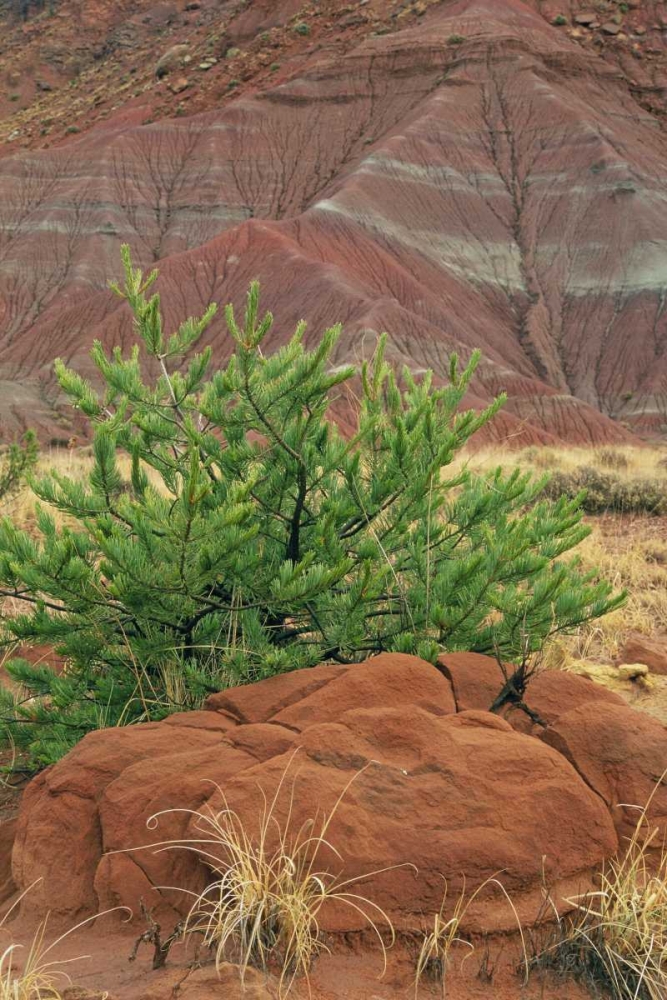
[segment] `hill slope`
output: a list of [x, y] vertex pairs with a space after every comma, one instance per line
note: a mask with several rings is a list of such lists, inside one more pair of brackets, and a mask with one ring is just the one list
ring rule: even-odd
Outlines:
[[[104, 287], [118, 271], [118, 244], [127, 240], [142, 265], [161, 264], [160, 288], [171, 323], [214, 300], [241, 302], [249, 279], [261, 278], [264, 305], [276, 313], [276, 344], [305, 316], [312, 336], [332, 321], [344, 321], [340, 362], [369, 351], [379, 330], [388, 329], [395, 359], [445, 375], [448, 351], [482, 347], [486, 359], [475, 390], [481, 399], [505, 388], [511, 397], [498, 430], [516, 440], [628, 440], [631, 424], [659, 425], [667, 382], [667, 199], [662, 186], [667, 150], [659, 100], [648, 108], [661, 56], [645, 92], [632, 94], [618, 45], [644, 36], [579, 26], [566, 30], [551, 23], [550, 5], [506, 0], [275, 4], [264, 2], [198, 4], [189, 12], [170, 4], [98, 5], [60, 3], [69, 18], [81, 8], [81, 33], [126, 33], [132, 44], [99, 58], [102, 80], [145, 78], [105, 119], [91, 120], [96, 98], [92, 69], [82, 95], [60, 85], [22, 97], [25, 106], [3, 125], [7, 139], [0, 165], [0, 411], [6, 430], [27, 420], [56, 436], [70, 431], [49, 375], [56, 354], [85, 369], [91, 339], [128, 343], [132, 334], [126, 311]], [[38, 136], [33, 125], [46, 106], [80, 124], [70, 134]], [[32, 59], [34, 77], [44, 42], [29, 19], [15, 60]], [[231, 346], [219, 322], [207, 337], [222, 360]], [[628, 17], [655, 16], [658, 4], [634, 5]], [[170, 53], [155, 77], [157, 60], [176, 43], [189, 46]], [[594, 40], [605, 35], [618, 47], [605, 49]], [[271, 51], [280, 53], [281, 65], [266, 64]], [[236, 66], [239, 86], [227, 80]]]

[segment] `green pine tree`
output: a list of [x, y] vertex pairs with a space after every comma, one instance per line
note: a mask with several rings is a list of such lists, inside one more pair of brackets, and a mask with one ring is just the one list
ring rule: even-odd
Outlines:
[[[3, 694], [0, 709], [5, 734], [38, 765], [55, 759], [84, 733], [96, 727], [134, 722], [197, 706], [210, 691], [326, 661], [352, 663], [384, 650], [411, 652], [432, 660], [441, 649], [475, 650], [511, 658], [541, 647], [548, 636], [601, 615], [619, 602], [606, 585], [581, 574], [575, 561], [561, 558], [586, 535], [577, 500], [540, 501], [544, 483], [521, 474], [476, 476], [451, 469], [454, 456], [499, 409], [501, 398], [480, 413], [459, 410], [480, 357], [476, 352], [463, 370], [452, 356], [448, 385], [436, 387], [430, 372], [417, 381], [407, 369], [399, 380], [384, 359], [386, 337], [360, 372], [330, 364], [340, 328], [327, 329], [315, 351], [304, 349], [302, 323], [286, 345], [268, 358], [261, 350], [273, 318], [259, 316], [257, 283], [251, 286], [241, 327], [229, 306], [225, 317], [236, 351], [224, 370], [210, 372], [211, 351], [191, 352], [216, 313], [213, 306], [166, 338], [158, 294], [146, 295], [157, 274], [144, 278], [124, 247], [125, 286], [115, 289], [129, 303], [142, 346], [158, 375], [145, 379], [138, 346], [127, 358], [96, 343], [92, 354], [106, 389], [102, 394], [59, 361], [55, 366], [62, 389], [93, 424], [93, 467], [85, 482], [54, 472], [31, 483], [38, 497], [36, 538], [6, 519], [0, 524], [0, 588], [26, 609], [4, 618], [4, 642], [51, 644], [69, 663], [63, 675], [16, 659], [8, 669], [30, 700]], [[346, 440], [327, 416], [336, 387], [360, 375], [360, 401], [354, 435]], [[66, 515], [64, 527], [57, 524], [52, 511]]]

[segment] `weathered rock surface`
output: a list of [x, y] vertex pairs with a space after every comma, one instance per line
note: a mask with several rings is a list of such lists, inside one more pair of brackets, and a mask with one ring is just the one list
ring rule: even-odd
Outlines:
[[643, 635], [639, 633], [632, 633], [626, 641], [620, 657], [620, 664], [633, 664], [637, 663], [646, 665], [652, 673], [660, 675], [667, 675], [667, 636], [656, 638]]
[[[160, 286], [170, 324], [204, 308], [211, 299], [241, 303], [249, 278], [261, 278], [264, 302], [278, 317], [271, 344], [283, 342], [301, 316], [309, 318], [311, 338], [335, 320], [346, 324], [336, 360], [344, 363], [372, 346], [377, 332], [389, 330], [394, 360], [445, 376], [448, 350], [482, 346], [486, 359], [470, 402], [479, 403], [505, 388], [511, 399], [493, 432], [515, 441], [631, 440], [621, 422], [650, 410], [667, 371], [662, 277], [667, 206], [662, 194], [666, 145], [656, 120], [631, 98], [624, 77], [593, 49], [586, 49], [521, 0], [461, 0], [423, 5], [424, 16], [388, 34], [373, 34], [372, 23], [344, 53], [314, 50], [294, 76], [196, 115], [141, 124], [143, 113], [120, 109], [93, 129], [48, 150], [28, 151], [0, 159], [0, 411], [8, 430], [28, 413], [44, 434], [68, 432], [48, 380], [55, 354], [84, 369], [93, 337], [127, 346], [133, 337], [128, 312], [105, 288], [118, 271], [118, 244], [129, 241], [138, 263], [162, 266]], [[277, 19], [276, 5], [253, 3], [226, 40], [244, 43]], [[232, 347], [219, 320], [206, 335], [218, 360], [224, 359]], [[231, 61], [224, 60], [199, 78], [211, 79]], [[246, 63], [231, 60], [236, 85]]]
[[590, 701], [559, 716], [541, 738], [570, 760], [590, 788], [604, 800], [610, 810], [620, 836], [624, 838], [632, 835], [639, 819], [639, 809], [645, 806], [651, 797], [648, 828], [658, 826], [667, 835], [667, 728], [660, 722], [642, 713], [607, 702], [601, 703]]
[[0, 904], [12, 895], [15, 888], [13, 880], [11, 867], [12, 849], [16, 832], [16, 818], [0, 820]]
[[[530, 682], [526, 700], [530, 707], [549, 725], [563, 714], [587, 702], [604, 703], [624, 706], [627, 702], [619, 695], [586, 678], [559, 671], [546, 670], [537, 674]], [[498, 662], [493, 658], [474, 653], [455, 652], [441, 654], [438, 661], [443, 673], [451, 682], [457, 710], [461, 711], [470, 709], [488, 711], [505, 682], [505, 677]], [[525, 730], [530, 728], [530, 723], [524, 712], [514, 712], [509, 717], [510, 722]]]
[[[369, 879], [362, 889], [402, 927], [415, 927], [421, 914], [439, 909], [445, 876], [453, 892], [465, 881], [470, 890], [498, 870], [526, 921], [533, 919], [540, 903], [543, 859], [549, 883], [565, 893], [586, 882], [592, 869], [617, 849], [617, 838], [610, 808], [621, 794], [645, 794], [651, 767], [657, 768], [667, 742], [666, 730], [651, 732], [652, 747], [631, 735], [615, 738], [618, 779], [611, 790], [600, 787], [612, 738], [605, 739], [600, 757], [595, 739], [582, 734], [584, 751], [577, 744], [576, 712], [611, 713], [617, 730], [633, 726], [646, 735], [645, 720], [626, 707], [590, 701], [560, 716], [544, 740], [515, 731], [506, 720], [477, 709], [457, 711], [451, 687], [442, 671], [414, 657], [387, 654], [354, 667], [324, 667], [292, 673], [211, 697], [207, 710], [174, 716], [166, 722], [91, 733], [62, 761], [36, 778], [24, 794], [13, 855], [14, 878], [21, 888], [44, 876], [23, 903], [25, 915], [35, 917], [49, 909], [61, 921], [72, 922], [102, 907], [124, 904], [136, 910], [139, 898], [160, 902], [163, 912], [183, 911], [188, 899], [175, 888], [198, 890], [204, 886], [207, 872], [192, 852], [139, 847], [194, 835], [194, 819], [187, 810], [223, 808], [223, 795], [250, 831], [256, 830], [264, 807], [283, 779], [274, 814], [284, 822], [291, 807], [291, 830], [331, 808], [352, 778], [329, 828], [328, 840], [341, 850], [341, 861], [323, 851], [320, 864], [352, 878], [390, 866], [404, 866]], [[490, 929], [511, 925], [512, 913], [484, 899], [470, 917]], [[325, 926], [334, 931], [356, 929], [354, 913], [332, 909], [323, 916]], [[163, 813], [148, 831], [147, 818]], [[559, 700], [549, 690], [543, 704]], [[562, 676], [569, 691], [575, 679]]]

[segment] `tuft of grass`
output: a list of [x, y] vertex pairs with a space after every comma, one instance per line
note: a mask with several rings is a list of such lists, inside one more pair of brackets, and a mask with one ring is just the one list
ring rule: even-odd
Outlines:
[[434, 915], [432, 929], [425, 935], [417, 958], [415, 976], [415, 997], [417, 997], [422, 979], [426, 977], [440, 983], [443, 1000], [446, 996], [447, 974], [452, 960], [454, 947], [458, 945], [468, 948], [468, 956], [475, 950], [474, 945], [462, 935], [461, 926], [470, 907], [481, 893], [491, 885], [499, 889], [507, 901], [515, 917], [522, 945], [523, 961], [527, 981], [529, 969], [525, 939], [519, 916], [509, 894], [497, 876], [492, 876], [487, 879], [470, 895], [466, 894], [465, 880], [449, 917], [446, 916], [448, 897], [448, 886], [446, 881], [440, 910]]
[[[90, 956], [83, 956], [67, 959], [54, 959], [50, 956], [60, 943], [85, 925], [101, 916], [119, 909], [128, 910], [124, 907], [117, 907], [83, 920], [57, 937], [54, 941], [47, 945], [46, 936], [48, 925], [48, 914], [38, 926], [30, 942], [26, 946], [16, 943], [8, 944], [0, 954], [0, 1000], [63, 1000], [63, 993], [71, 984], [71, 978], [64, 967]], [[5, 930], [8, 919], [28, 893], [38, 883], [33, 883], [19, 897], [0, 921], [0, 932]], [[25, 955], [24, 961], [17, 963], [19, 954]]]
[[461, 45], [465, 41], [465, 37], [461, 35], [457, 34], [453, 34], [448, 37], [447, 42], [449, 45], [456, 46]]
[[663, 1000], [667, 995], [667, 844], [658, 842], [658, 829], [651, 827], [648, 815], [653, 797], [665, 778], [666, 771], [660, 779], [646, 805], [641, 809], [635, 830], [623, 854], [605, 865], [600, 874], [600, 889], [566, 901], [575, 907], [573, 914], [559, 920], [556, 941], [535, 958], [534, 964], [566, 971], [597, 986], [602, 985], [615, 1000]]
[[173, 886], [195, 897], [183, 926], [184, 937], [198, 935], [214, 954], [217, 971], [230, 958], [239, 964], [242, 982], [249, 966], [266, 969], [278, 965], [280, 995], [288, 993], [298, 975], [307, 978], [314, 959], [328, 948], [321, 938], [320, 917], [324, 907], [334, 902], [353, 909], [375, 933], [381, 946], [385, 970], [387, 947], [378, 923], [389, 929], [390, 947], [395, 937], [391, 919], [378, 905], [352, 889], [359, 882], [393, 869], [387, 868], [346, 880], [320, 866], [319, 855], [324, 847], [340, 861], [342, 856], [327, 838], [328, 830], [341, 802], [352, 784], [371, 764], [352, 775], [329, 813], [318, 813], [295, 830], [292, 820], [294, 803], [293, 782], [285, 821], [281, 822], [275, 813], [293, 757], [293, 753], [270, 800], [260, 788], [264, 804], [256, 835], [250, 832], [239, 814], [229, 807], [223, 791], [216, 784], [224, 806], [215, 812], [210, 806], [202, 810], [178, 809], [164, 810], [150, 817], [147, 826], [155, 830], [161, 816], [184, 812], [193, 817], [197, 837], [151, 845], [159, 850], [181, 848], [196, 852], [214, 875], [213, 881], [199, 894]]

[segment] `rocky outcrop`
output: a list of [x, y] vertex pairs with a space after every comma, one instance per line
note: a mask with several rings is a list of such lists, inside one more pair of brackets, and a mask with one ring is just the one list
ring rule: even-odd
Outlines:
[[[667, 761], [667, 730], [584, 679], [554, 673], [535, 683], [535, 703], [549, 721], [540, 737], [517, 731], [506, 719], [487, 713], [488, 679], [496, 661], [477, 656], [468, 658], [482, 676], [480, 704], [475, 707], [471, 681], [467, 681], [466, 707], [462, 708], [462, 653], [443, 658], [450, 668], [436, 667], [409, 655], [385, 654], [353, 667], [325, 666], [286, 674], [210, 697], [206, 710], [172, 716], [164, 722], [90, 733], [63, 761], [38, 776], [24, 793], [13, 856], [14, 879], [21, 889], [44, 877], [23, 902], [24, 913], [34, 918], [50, 909], [56, 919], [71, 922], [104, 907], [123, 904], [136, 910], [140, 897], [157, 903], [162, 915], [182, 912], [189, 898], [179, 889], [198, 890], [206, 884], [207, 870], [191, 850], [157, 851], [154, 844], [186, 838], [195, 832], [192, 810], [234, 809], [252, 836], [277, 789], [275, 817], [291, 830], [331, 810], [348, 784], [326, 836], [341, 858], [325, 849], [319, 864], [352, 879], [385, 868], [364, 884], [364, 892], [385, 909], [399, 928], [414, 929], [423, 913], [438, 911], [445, 877], [453, 893], [465, 883], [470, 890], [498, 871], [525, 922], [536, 918], [545, 876], [557, 899], [588, 883], [591, 872], [618, 849], [617, 830], [625, 834], [632, 815], [619, 804], [644, 804]], [[483, 898], [470, 915], [471, 925], [497, 930], [512, 923], [512, 913]], [[334, 909], [322, 917], [331, 932], [358, 929], [356, 917]], [[667, 811], [662, 790], [654, 797], [653, 819], [665, 823]]]
[[619, 659], [620, 664], [644, 664], [652, 673], [663, 676], [667, 674], [667, 636], [650, 637], [639, 633], [631, 633], [627, 638]]
[[[60, 355], [85, 370], [93, 337], [128, 346], [133, 336], [127, 311], [105, 288], [118, 271], [118, 244], [128, 240], [139, 263], [162, 266], [160, 286], [170, 325], [204, 308], [211, 299], [241, 303], [249, 278], [261, 278], [264, 304], [278, 317], [271, 345], [281, 344], [305, 315], [312, 339], [335, 320], [345, 323], [336, 361], [343, 363], [372, 348], [378, 331], [389, 331], [393, 361], [446, 376], [448, 351], [482, 347], [486, 359], [470, 402], [480, 405], [503, 388], [511, 397], [493, 432], [515, 442], [633, 440], [620, 421], [649, 406], [667, 371], [661, 259], [667, 208], [662, 192], [666, 146], [657, 123], [632, 100], [620, 73], [520, 0], [421, 4], [422, 17], [396, 19], [389, 35], [370, 28], [345, 53], [313, 51], [298, 74], [203, 112], [141, 125], [139, 113], [128, 109], [52, 149], [0, 159], [0, 411], [8, 429], [28, 413], [44, 434], [67, 433], [49, 381], [53, 356]], [[206, 334], [217, 360], [224, 360], [232, 347], [219, 319]], [[252, 4], [238, 44], [250, 35], [269, 8]]]

